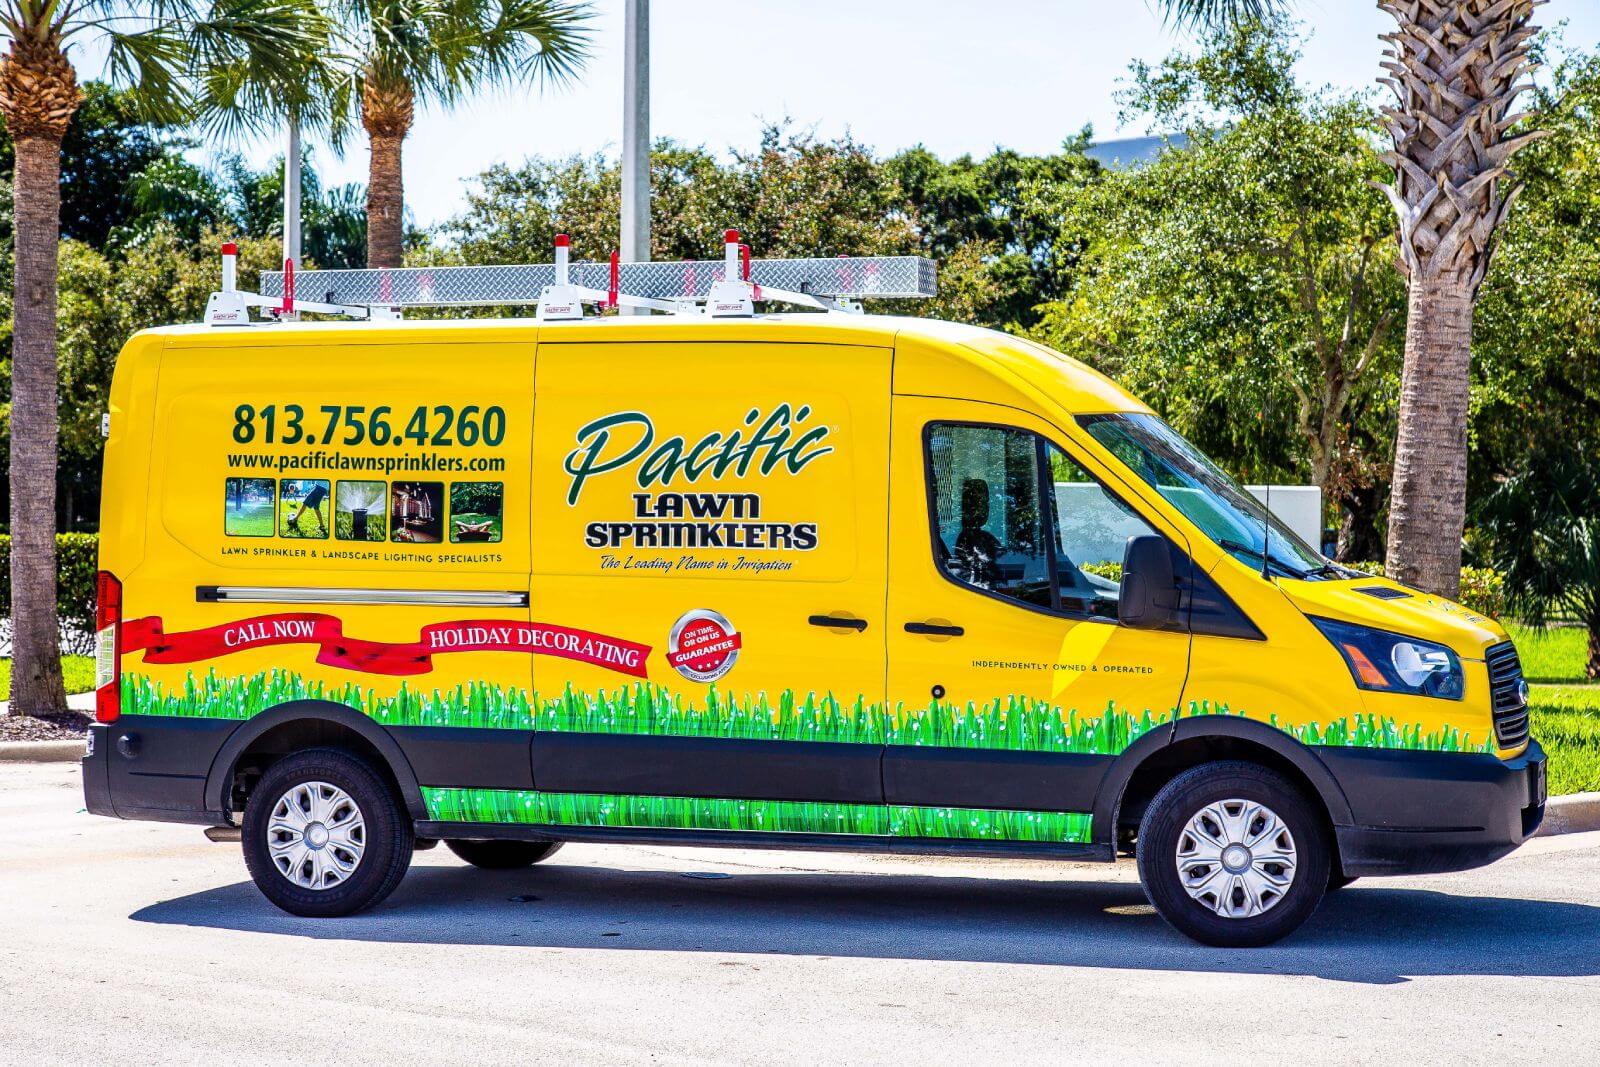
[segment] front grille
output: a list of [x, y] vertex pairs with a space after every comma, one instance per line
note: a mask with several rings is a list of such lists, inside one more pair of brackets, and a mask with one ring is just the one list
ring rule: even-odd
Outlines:
[[1529, 738], [1529, 710], [1524, 694], [1523, 673], [1515, 647], [1510, 641], [1486, 649], [1485, 657], [1490, 684], [1493, 716], [1496, 739], [1502, 748], [1517, 748]]

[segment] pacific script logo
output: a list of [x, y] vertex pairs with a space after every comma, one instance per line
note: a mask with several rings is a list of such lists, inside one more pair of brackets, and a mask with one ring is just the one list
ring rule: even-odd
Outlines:
[[765, 416], [760, 408], [751, 408], [740, 426], [728, 433], [711, 431], [691, 446], [683, 436], [673, 436], [657, 443], [652, 418], [640, 411], [618, 412], [589, 422], [577, 431], [577, 447], [565, 457], [564, 468], [572, 479], [566, 499], [575, 506], [588, 479], [636, 464], [637, 486], [646, 490], [654, 485], [669, 486], [680, 476], [684, 484], [693, 484], [704, 475], [744, 477], [754, 468], [763, 476], [781, 468], [793, 475], [815, 460], [835, 450], [823, 442], [832, 431], [823, 425], [802, 430], [801, 424], [813, 414], [810, 406], [781, 403]]

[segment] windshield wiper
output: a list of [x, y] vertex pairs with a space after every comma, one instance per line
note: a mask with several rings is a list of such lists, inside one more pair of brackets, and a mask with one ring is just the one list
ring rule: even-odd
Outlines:
[[1292, 578], [1304, 579], [1317, 572], [1309, 572], [1301, 570], [1288, 564], [1276, 557], [1247, 545], [1227, 539], [1220, 539], [1217, 543], [1227, 551], [1243, 553], [1266, 562], [1271, 565], [1276, 567]]

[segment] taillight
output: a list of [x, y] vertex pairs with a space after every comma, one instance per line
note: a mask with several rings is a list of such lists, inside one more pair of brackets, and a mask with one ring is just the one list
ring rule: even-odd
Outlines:
[[96, 583], [97, 597], [96, 620], [96, 719], [100, 722], [114, 722], [120, 717], [120, 655], [122, 612], [122, 589], [120, 581], [108, 571], [98, 571]]

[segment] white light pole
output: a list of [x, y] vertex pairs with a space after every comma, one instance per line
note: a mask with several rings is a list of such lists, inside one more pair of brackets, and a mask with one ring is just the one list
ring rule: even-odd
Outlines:
[[283, 220], [283, 253], [285, 258], [294, 260], [296, 268], [301, 267], [301, 213], [302, 209], [301, 148], [299, 121], [291, 117], [288, 124], [287, 146], [284, 167]]
[[[283, 180], [283, 255], [286, 260], [293, 260], [296, 269], [301, 268], [301, 222], [302, 200], [300, 127], [297, 119], [291, 116], [288, 121], [288, 131]], [[296, 313], [292, 318], [299, 319]]]
[[[625, 0], [624, 59], [625, 66], [621, 190], [621, 238], [620, 257], [625, 262], [644, 262], [650, 260], [650, 142], [649, 119], [649, 0]], [[640, 309], [622, 308], [622, 313], [648, 313]]]

